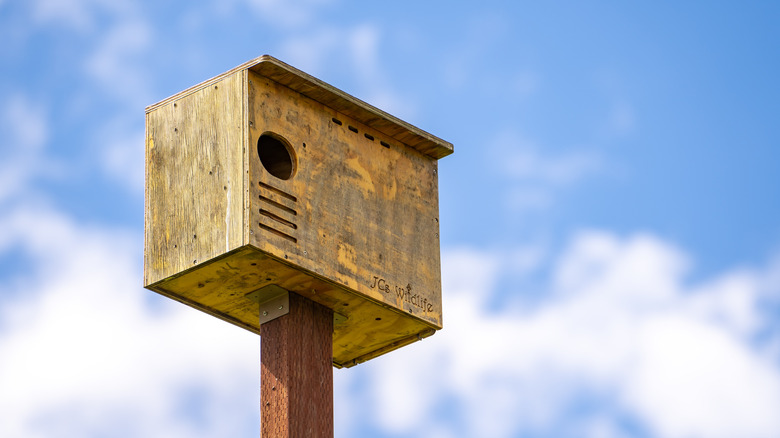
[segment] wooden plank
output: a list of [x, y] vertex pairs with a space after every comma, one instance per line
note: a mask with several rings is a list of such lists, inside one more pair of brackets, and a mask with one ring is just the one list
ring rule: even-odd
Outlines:
[[268, 55], [264, 55], [256, 59], [256, 63], [248, 66], [249, 70], [271, 79], [358, 121], [437, 160], [453, 153], [453, 145], [429, 133], [383, 111], [320, 80]]
[[248, 246], [150, 286], [152, 290], [258, 334], [260, 330], [257, 303], [246, 297], [252, 292], [273, 284], [298, 294], [332, 309], [344, 317], [334, 326], [333, 341], [333, 365], [340, 367], [350, 367], [431, 335], [440, 327], [410, 316], [403, 311], [340, 287], [314, 274], [303, 271]]
[[[450, 145], [271, 57], [261, 57], [147, 108], [146, 123], [145, 249], [144, 286], [256, 333], [260, 331], [257, 307], [246, 295], [271, 284], [293, 291], [329, 308], [341, 316], [333, 332], [333, 365], [346, 368], [426, 337], [442, 327], [437, 164], [436, 158], [452, 152]], [[258, 154], [258, 138], [272, 134], [280, 138], [289, 152], [288, 178], [270, 171]]]
[[269, 438], [289, 438], [298, 437], [333, 438], [333, 371], [331, 365], [332, 349], [333, 312], [327, 308], [291, 292], [289, 297], [290, 313], [261, 325], [261, 436]]
[[454, 149], [452, 144], [437, 137], [328, 84], [271, 56], [263, 55], [240, 65], [230, 70], [147, 107], [146, 112], [150, 112], [173, 101], [197, 92], [212, 85], [217, 82], [240, 71], [248, 69], [273, 80], [321, 103], [366, 125], [435, 159], [439, 159], [451, 154]]
[[171, 103], [176, 100], [180, 99], [217, 83], [228, 77], [233, 76], [240, 72], [245, 70], [254, 65], [264, 57], [262, 56], [246, 62], [227, 71], [186, 89], [160, 101], [146, 107], [145, 111], [147, 114], [154, 111], [160, 107]]
[[248, 92], [249, 144], [254, 150], [260, 137], [270, 132], [286, 140], [297, 164], [297, 173], [288, 180], [279, 179], [266, 170], [256, 152], [250, 156], [250, 226], [254, 231], [248, 242], [261, 250], [373, 299], [402, 310], [437, 327], [441, 326], [441, 293], [438, 210], [438, 181], [436, 161], [355, 120], [250, 71]]
[[150, 284], [241, 246], [244, 242], [244, 215], [243, 128], [245, 121], [242, 77], [236, 75], [225, 77], [207, 87], [172, 101], [147, 115], [146, 164], [146, 207], [145, 284]]

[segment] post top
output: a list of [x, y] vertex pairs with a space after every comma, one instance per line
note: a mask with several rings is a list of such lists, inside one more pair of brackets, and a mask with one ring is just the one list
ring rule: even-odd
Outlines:
[[272, 80], [383, 133], [432, 158], [439, 159], [452, 154], [454, 149], [452, 144], [389, 114], [314, 77], [283, 62], [269, 55], [263, 55], [161, 101], [145, 108], [147, 113], [172, 101], [199, 90], [239, 71], [248, 70]]

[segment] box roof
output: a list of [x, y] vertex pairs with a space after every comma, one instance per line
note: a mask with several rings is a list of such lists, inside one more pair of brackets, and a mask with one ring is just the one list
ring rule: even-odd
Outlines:
[[239, 71], [248, 69], [255, 73], [268, 78], [329, 107], [413, 148], [422, 153], [435, 159], [439, 159], [453, 153], [453, 145], [435, 136], [389, 114], [277, 59], [269, 55], [263, 55], [226, 72], [192, 87], [146, 108], [147, 113], [159, 107], [188, 94], [192, 93]]

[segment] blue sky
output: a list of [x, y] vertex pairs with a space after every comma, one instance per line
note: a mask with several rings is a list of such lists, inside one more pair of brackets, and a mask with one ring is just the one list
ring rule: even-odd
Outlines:
[[254, 335], [142, 289], [144, 107], [260, 55], [268, 53], [448, 141], [457, 152], [440, 163], [442, 267], [445, 329], [431, 338], [352, 369], [335, 371], [336, 436], [417, 437], [759, 438], [780, 436], [780, 256], [779, 150], [780, 4], [773, 2], [475, 2], [354, 2], [334, 0], [231, 0], [170, 3], [121, 0], [0, 0], [0, 376], [0, 437], [204, 437], [259, 435], [259, 341]]

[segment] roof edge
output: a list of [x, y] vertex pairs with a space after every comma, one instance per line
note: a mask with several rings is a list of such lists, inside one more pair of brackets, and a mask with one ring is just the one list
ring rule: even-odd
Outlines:
[[360, 122], [432, 158], [439, 159], [454, 153], [454, 148], [452, 144], [410, 124], [316, 78], [269, 55], [263, 55], [240, 65], [230, 70], [180, 92], [161, 101], [146, 107], [146, 113], [217, 82], [239, 71], [247, 69], [272, 80]]

